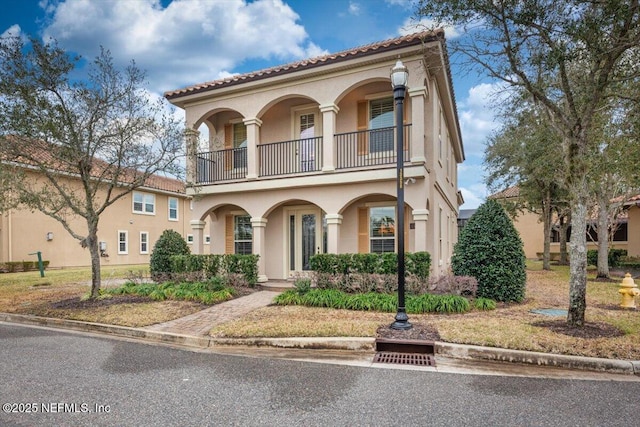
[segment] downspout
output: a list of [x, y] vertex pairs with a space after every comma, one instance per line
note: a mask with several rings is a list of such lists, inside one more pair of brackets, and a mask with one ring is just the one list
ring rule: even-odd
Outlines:
[[13, 248], [12, 241], [12, 210], [10, 209], [8, 213], [8, 261], [11, 262], [13, 261], [12, 256], [12, 246]]

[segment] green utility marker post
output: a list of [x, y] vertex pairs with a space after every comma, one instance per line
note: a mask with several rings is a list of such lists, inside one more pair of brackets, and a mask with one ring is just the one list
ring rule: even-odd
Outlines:
[[40, 277], [45, 277], [44, 272], [44, 268], [42, 258], [41, 251], [38, 251], [34, 253], [29, 253], [29, 255], [37, 255], [38, 259], [38, 265], [40, 273]]

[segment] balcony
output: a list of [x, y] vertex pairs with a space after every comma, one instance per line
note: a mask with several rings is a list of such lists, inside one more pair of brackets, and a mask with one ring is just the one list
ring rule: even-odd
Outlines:
[[[324, 164], [323, 158], [325, 141], [323, 137], [315, 137], [281, 142], [258, 144], [256, 152], [258, 178], [266, 178], [297, 175], [304, 175], [321, 172]], [[395, 165], [396, 159], [395, 127], [336, 134], [333, 139], [336, 160], [335, 169], [339, 171], [374, 168]], [[247, 178], [249, 162], [247, 148], [234, 148], [196, 154], [195, 177], [197, 186], [245, 180]], [[411, 124], [403, 125], [404, 141], [404, 160], [409, 161], [411, 154], [411, 143], [410, 136]]]

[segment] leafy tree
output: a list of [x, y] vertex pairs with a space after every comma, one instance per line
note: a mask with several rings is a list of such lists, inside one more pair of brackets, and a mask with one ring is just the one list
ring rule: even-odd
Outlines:
[[533, 104], [518, 98], [507, 103], [503, 115], [505, 123], [501, 130], [491, 136], [486, 148], [484, 161], [488, 174], [485, 180], [490, 188], [518, 185], [519, 195], [512, 213], [515, 218], [519, 212], [527, 211], [539, 214], [543, 224], [544, 243], [543, 268], [550, 271], [550, 244], [554, 210], [558, 210], [566, 196], [562, 188], [563, 178], [560, 174], [563, 167], [562, 160], [555, 152], [554, 147], [557, 143], [559, 136], [549, 124], [547, 116]]
[[163, 232], [155, 244], [150, 259], [150, 272], [152, 279], [159, 280], [172, 271], [172, 267], [171, 256], [176, 255], [186, 255], [190, 254], [190, 250], [184, 238], [176, 231], [169, 229]]
[[488, 75], [529, 93], [545, 110], [551, 123], [562, 137], [558, 142], [556, 152], [563, 157], [566, 183], [571, 203], [572, 238], [570, 244], [570, 278], [569, 305], [567, 321], [572, 326], [584, 326], [586, 303], [587, 264], [586, 255], [586, 230], [589, 192], [588, 177], [590, 161], [598, 152], [601, 142], [590, 138], [595, 116], [606, 100], [627, 98], [630, 94], [622, 90], [626, 83], [637, 83], [640, 52], [640, 8], [638, 0], [581, 1], [553, 0], [510, 1], [506, 0], [449, 0], [437, 1], [419, 0], [417, 16], [425, 16], [433, 20], [438, 27], [444, 24], [461, 26], [469, 33], [449, 43], [455, 53], [462, 54], [474, 66], [478, 66]]
[[526, 283], [525, 258], [522, 242], [512, 222], [500, 204], [494, 200], [489, 200], [480, 206], [462, 230], [454, 249], [452, 260], [452, 270], [456, 276], [474, 276], [478, 282], [477, 296], [502, 301], [520, 301], [524, 300]]
[[[72, 57], [55, 43], [44, 43], [36, 39], [4, 38], [0, 41], [0, 145], [1, 175], [12, 181], [12, 193], [23, 207], [39, 211], [55, 219], [90, 252], [92, 272], [91, 298], [97, 297], [100, 286], [100, 255], [97, 236], [100, 218], [112, 204], [146, 183], [153, 174], [164, 172], [178, 174], [181, 167], [174, 161], [181, 155], [183, 140], [183, 126], [163, 107], [162, 100], [155, 103], [143, 88], [146, 75], [132, 63], [121, 71], [114, 66], [110, 53], [105, 50], [90, 64], [87, 78], [81, 80], [77, 67], [82, 64], [79, 57]], [[82, 227], [74, 226], [72, 218], [83, 218]]]

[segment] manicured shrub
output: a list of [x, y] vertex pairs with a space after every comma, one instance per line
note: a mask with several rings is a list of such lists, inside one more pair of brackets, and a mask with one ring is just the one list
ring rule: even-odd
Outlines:
[[447, 274], [436, 278], [431, 278], [429, 281], [428, 292], [434, 294], [447, 294], [460, 295], [468, 297], [473, 297], [477, 294], [478, 282], [474, 277], [468, 276], [455, 276], [451, 274]]
[[156, 281], [160, 281], [168, 277], [172, 270], [172, 265], [171, 256], [176, 255], [188, 255], [190, 250], [185, 240], [180, 234], [173, 230], [165, 230], [156, 242], [150, 257], [150, 270], [151, 278]]
[[[362, 254], [318, 254], [311, 257], [310, 264], [313, 274], [312, 279], [318, 289], [337, 289], [348, 293], [359, 292], [363, 293], [370, 292], [392, 292], [396, 290], [397, 278], [397, 267], [398, 259], [396, 253], [385, 253], [381, 254], [366, 253]], [[411, 293], [420, 293], [425, 290], [429, 274], [431, 261], [429, 253], [425, 252], [405, 253], [405, 269], [407, 288]]]
[[526, 282], [525, 259], [522, 242], [510, 219], [497, 201], [489, 200], [481, 205], [462, 230], [452, 258], [452, 269], [455, 275], [475, 277], [478, 282], [477, 296], [493, 299], [497, 301], [513, 301], [520, 302], [524, 299]]
[[297, 278], [294, 283], [295, 290], [301, 295], [305, 294], [311, 290], [311, 280], [308, 278]]
[[[618, 267], [622, 261], [627, 255], [627, 250], [621, 249], [610, 249], [608, 253], [608, 266], [611, 268]], [[598, 249], [592, 249], [587, 251], [587, 265], [597, 266], [598, 256]]]

